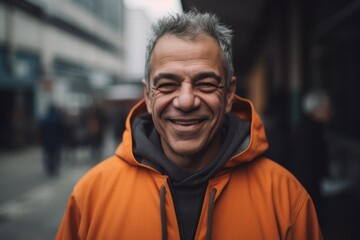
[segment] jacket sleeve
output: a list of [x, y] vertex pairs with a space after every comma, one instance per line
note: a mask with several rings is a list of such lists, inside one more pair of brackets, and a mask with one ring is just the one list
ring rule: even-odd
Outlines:
[[71, 240], [80, 239], [79, 233], [79, 229], [81, 216], [80, 209], [79, 209], [77, 204], [76, 199], [72, 194], [67, 204], [66, 210], [59, 228], [57, 233], [56, 240]]
[[323, 238], [319, 224], [314, 204], [308, 194], [305, 194], [301, 205], [298, 212], [295, 217], [293, 226], [292, 230], [286, 239], [302, 239], [323, 240]]

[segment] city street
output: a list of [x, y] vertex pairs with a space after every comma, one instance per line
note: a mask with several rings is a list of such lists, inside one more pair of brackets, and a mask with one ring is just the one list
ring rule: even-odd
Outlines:
[[[12, 152], [0, 152], [0, 239], [13, 240], [28, 239], [26, 240], [54, 239], [66, 206], [67, 200], [72, 189], [76, 181], [88, 170], [95, 164], [92, 160], [88, 151], [84, 150], [76, 153], [71, 160], [63, 161], [61, 167], [60, 174], [54, 177], [50, 177], [45, 174], [42, 163], [42, 152], [40, 147], [30, 147], [25, 149], [19, 150]], [[109, 155], [113, 149], [113, 145], [108, 145], [108, 150], [104, 155]]]

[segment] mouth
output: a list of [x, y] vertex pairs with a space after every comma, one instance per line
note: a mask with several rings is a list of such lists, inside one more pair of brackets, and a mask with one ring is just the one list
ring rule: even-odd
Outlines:
[[204, 120], [169, 120], [174, 124], [184, 126], [190, 126], [199, 124]]
[[169, 127], [167, 130], [174, 134], [180, 139], [185, 140], [197, 138], [201, 135], [202, 129], [206, 128], [206, 126], [207, 118], [168, 118]]

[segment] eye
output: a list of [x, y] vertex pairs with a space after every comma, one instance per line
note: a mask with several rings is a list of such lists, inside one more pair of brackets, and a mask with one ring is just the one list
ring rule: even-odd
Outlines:
[[158, 83], [157, 86], [153, 87], [157, 90], [163, 93], [171, 93], [177, 90], [179, 86], [178, 85], [176, 82], [161, 82], [163, 83]]
[[195, 84], [195, 88], [200, 91], [205, 93], [209, 93], [213, 92], [219, 88], [221, 88], [221, 86], [219, 86], [219, 85], [212, 82], [199, 82]]

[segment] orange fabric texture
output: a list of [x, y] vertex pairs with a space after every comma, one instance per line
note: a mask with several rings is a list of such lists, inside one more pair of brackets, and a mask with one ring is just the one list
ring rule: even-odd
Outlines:
[[[249, 145], [244, 151], [229, 159], [222, 170], [210, 180], [206, 192], [195, 238], [205, 240], [207, 231], [211, 231], [212, 239], [310, 239], [314, 240], [322, 238], [314, 206], [310, 197], [297, 180], [286, 170], [274, 162], [262, 156], [268, 147], [263, 126], [259, 117], [255, 112], [251, 103], [247, 100], [236, 97], [233, 110], [240, 118], [252, 120]], [[172, 197], [167, 182], [167, 176], [162, 175], [150, 167], [138, 163], [133, 156], [132, 147], [131, 122], [135, 117], [147, 110], [142, 100], [130, 113], [127, 119], [123, 140], [117, 149], [115, 155], [97, 165], [84, 176], [76, 185], [71, 195], [61, 224], [57, 236], [57, 240], [86, 239], [90, 240], [101, 239], [161, 239], [160, 189], [163, 185], [167, 190], [165, 197], [166, 221], [168, 239], [180, 239], [179, 231]], [[208, 207], [210, 191], [215, 188], [216, 192], [212, 218], [212, 230], [207, 229]]]

